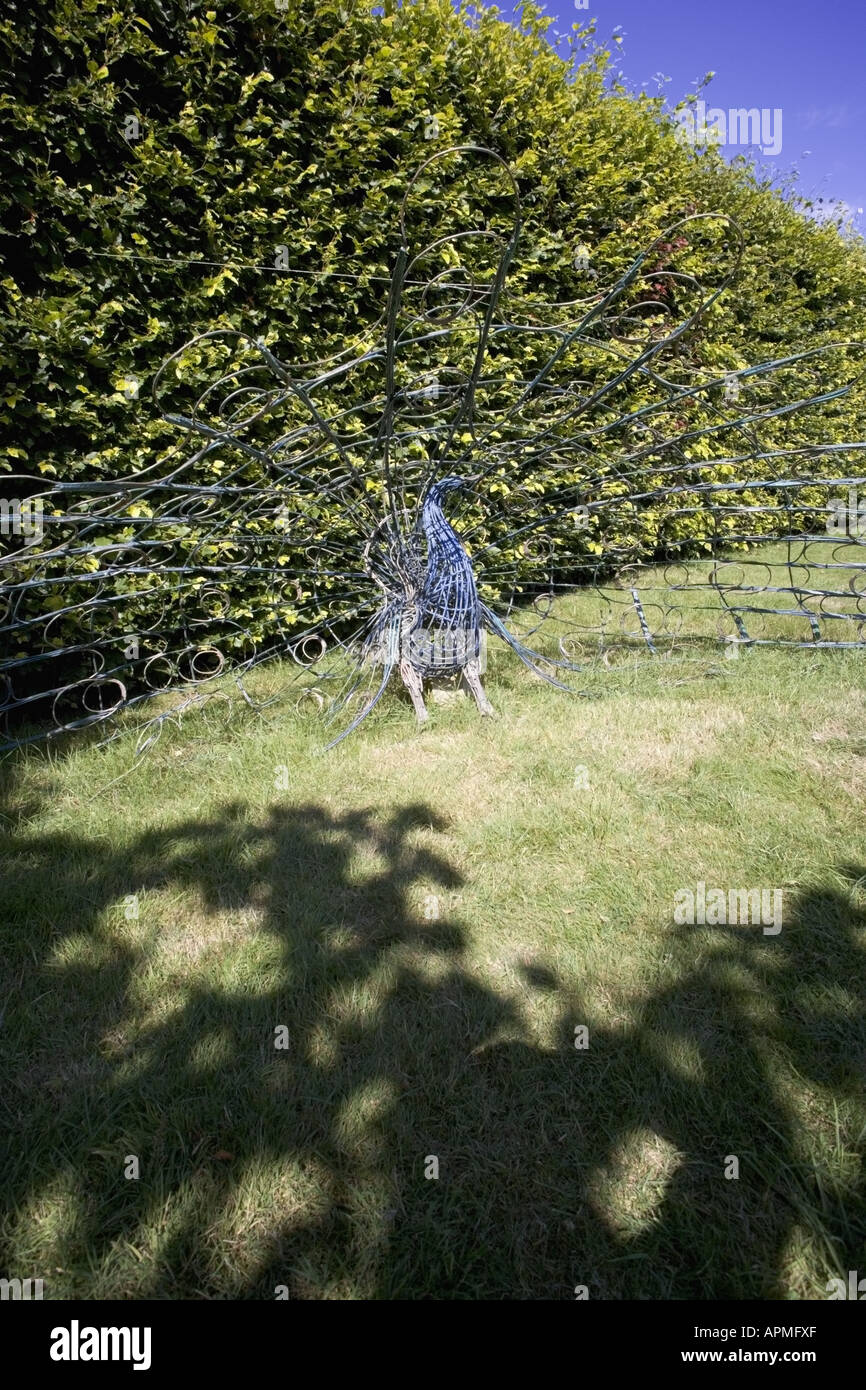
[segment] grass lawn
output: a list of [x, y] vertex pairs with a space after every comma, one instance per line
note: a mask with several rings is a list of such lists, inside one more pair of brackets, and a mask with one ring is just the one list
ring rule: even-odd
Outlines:
[[[258, 713], [218, 699], [189, 714], [134, 765], [132, 732], [101, 749], [86, 738], [14, 756], [2, 765], [3, 1174], [0, 1276], [45, 1278], [45, 1298], [273, 1298], [279, 1285], [293, 1298], [572, 1298], [581, 1284], [592, 1298], [823, 1298], [829, 1277], [866, 1268], [866, 844], [866, 654], [760, 648], [608, 666], [591, 660], [577, 699], [547, 688], [493, 643], [486, 685], [500, 719], [482, 722], [468, 699], [432, 707], [430, 726], [418, 732], [408, 702], [395, 690], [353, 738], [321, 758], [321, 729], [283, 702]], [[782, 890], [783, 926], [676, 924], [675, 894], [698, 885]]]

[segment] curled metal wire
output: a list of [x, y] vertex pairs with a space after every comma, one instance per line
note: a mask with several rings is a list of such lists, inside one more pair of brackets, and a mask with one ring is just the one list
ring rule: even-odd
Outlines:
[[[724, 213], [689, 215], [658, 235], [606, 289], [592, 276], [583, 297], [543, 306], [519, 257], [520, 198], [512, 170], [493, 152], [469, 145], [436, 153], [415, 171], [399, 208], [400, 245], [381, 319], [333, 355], [302, 363], [283, 361], [272, 342], [227, 329], [207, 329], [166, 359], [151, 384], [155, 409], [178, 432], [174, 451], [135, 473], [43, 487], [41, 478], [6, 478], [19, 506], [4, 504], [4, 551], [0, 558], [0, 701], [5, 749], [99, 723], [115, 735], [128, 712], [147, 711], [137, 749], [153, 746], [165, 721], [224, 691], [229, 672], [245, 704], [264, 708], [288, 685], [295, 710], [323, 717], [335, 743], [367, 716], [404, 660], [423, 678], [453, 676], [483, 658], [483, 637], [496, 636], [545, 681], [574, 691], [594, 665], [603, 674], [644, 659], [714, 660], [749, 646], [866, 647], [866, 442], [832, 440], [834, 407], [859, 386], [864, 344], [822, 344], [746, 367], [709, 370], [701, 357], [702, 320], [736, 279], [744, 237]], [[477, 190], [483, 173], [492, 208], [487, 223], [424, 239], [425, 209], [447, 179]], [[252, 682], [252, 671], [277, 657], [273, 676]]]

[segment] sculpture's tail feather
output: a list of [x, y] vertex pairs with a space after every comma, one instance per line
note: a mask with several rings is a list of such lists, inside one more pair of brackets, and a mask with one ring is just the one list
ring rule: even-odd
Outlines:
[[355, 662], [355, 677], [333, 702], [329, 716], [329, 722], [356, 696], [361, 685], [361, 673], [369, 664], [369, 658], [376, 651], [380, 652], [383, 670], [378, 686], [348, 726], [334, 739], [324, 747], [325, 752], [336, 746], [351, 734], [367, 717], [380, 700], [388, 684], [398, 659], [400, 632], [400, 612], [396, 610], [389, 611], [386, 622], [374, 622], [362, 646], [361, 655]]
[[580, 667], [566, 660], [550, 658], [527, 647], [507, 629], [502, 622], [486, 605], [482, 604], [481, 608], [485, 625], [495, 635], [500, 637], [518, 656], [525, 665], [546, 682], [569, 693], [575, 693], [574, 688], [558, 680], [543, 669], [538, 663], [559, 668], [578, 671]]

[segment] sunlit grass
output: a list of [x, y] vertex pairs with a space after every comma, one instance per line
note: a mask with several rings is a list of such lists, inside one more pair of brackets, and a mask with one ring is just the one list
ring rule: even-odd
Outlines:
[[[866, 926], [864, 653], [722, 645], [708, 611], [705, 642], [651, 657], [624, 636], [621, 663], [589, 651], [573, 697], [549, 688], [492, 642], [486, 687], [500, 718], [482, 722], [469, 698], [434, 705], [423, 731], [396, 689], [356, 735], [322, 758], [320, 724], [281, 699], [258, 713], [220, 698], [188, 712], [136, 763], [133, 730], [102, 749], [83, 739], [5, 763], [3, 936], [5, 1177], [2, 1275], [45, 1278], [47, 1298], [272, 1297], [281, 1285], [294, 1297], [573, 1298], [576, 1284], [606, 1298], [824, 1297], [828, 1277], [862, 1265], [864, 1241], [864, 930]], [[676, 927], [674, 892], [696, 884], [783, 889], [784, 928], [772, 937], [756, 925]], [[288, 671], [275, 665], [255, 675], [256, 694], [279, 693]], [[565, 601], [568, 621], [592, 623], [593, 594]], [[139, 1178], [123, 1176], [130, 1155], [139, 1158]], [[739, 1158], [739, 1178], [724, 1176], [729, 1156]]]

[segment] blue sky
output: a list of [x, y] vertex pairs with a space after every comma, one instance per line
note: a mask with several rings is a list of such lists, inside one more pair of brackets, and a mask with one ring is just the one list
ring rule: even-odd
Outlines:
[[[782, 179], [793, 169], [799, 170], [798, 188], [806, 197], [842, 200], [851, 210], [856, 228], [866, 230], [866, 190], [866, 0], [653, 0], [590, 0], [587, 10], [577, 9], [574, 0], [547, 0], [542, 9], [555, 20], [553, 29], [566, 33], [576, 21], [597, 20], [596, 41], [605, 41], [617, 30], [623, 39], [614, 47], [614, 62], [629, 87], [658, 91], [657, 73], [672, 79], [662, 87], [671, 106], [695, 88], [695, 82], [711, 69], [717, 74], [701, 94], [707, 109], [766, 108], [770, 147], [782, 141], [778, 154], [757, 153], [760, 164]], [[503, 18], [510, 16], [510, 4], [499, 0]], [[723, 151], [727, 156], [741, 151], [727, 142]], [[781, 110], [781, 124], [771, 113]]]

